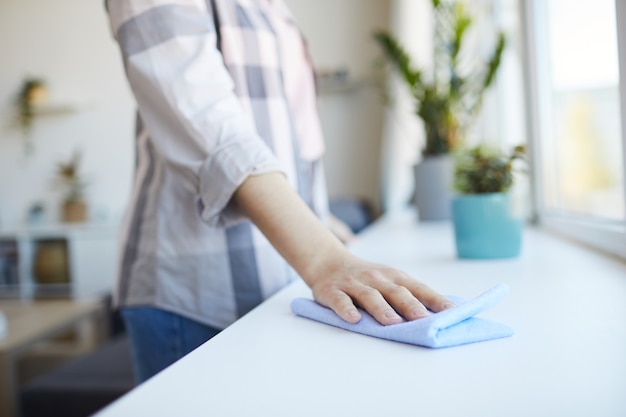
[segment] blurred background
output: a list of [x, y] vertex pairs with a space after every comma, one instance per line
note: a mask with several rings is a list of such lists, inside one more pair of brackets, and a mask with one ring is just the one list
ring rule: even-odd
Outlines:
[[[122, 394], [132, 385], [124, 344], [98, 350], [123, 332], [108, 307], [115, 278], [118, 233], [131, 189], [134, 161], [134, 126], [136, 106], [127, 85], [118, 49], [111, 35], [102, 1], [66, 0], [0, 0], [0, 290], [0, 298], [25, 300], [22, 327], [35, 329], [47, 314], [58, 334], [45, 349], [35, 334], [12, 342], [0, 340], [0, 358], [16, 346], [36, 346], [12, 365], [18, 377], [12, 396], [24, 389], [23, 415], [43, 415], [49, 401], [61, 402], [60, 385], [76, 399], [70, 385], [101, 380], [85, 398], [94, 398], [91, 410]], [[621, 117], [616, 1], [612, 0], [468, 0], [467, 5], [477, 17], [468, 40], [469, 55], [483, 57], [492, 48], [497, 30], [506, 32], [507, 42], [495, 84], [486, 94], [480, 116], [467, 132], [467, 144], [487, 143], [507, 149], [522, 143], [530, 148], [530, 174], [520, 181], [514, 192], [527, 219], [583, 219], [605, 225], [624, 225], [624, 158]], [[324, 163], [331, 200], [355, 233], [380, 214], [410, 207], [414, 187], [413, 167], [420, 159], [424, 136], [422, 122], [414, 115], [414, 104], [400, 78], [385, 67], [382, 55], [371, 34], [378, 29], [391, 32], [405, 45], [412, 58], [426, 70], [433, 67], [433, 24], [431, 0], [285, 0], [297, 19], [312, 51], [320, 82], [319, 108], [327, 147]], [[32, 302], [41, 297], [58, 301], [89, 299], [96, 305], [66, 312], [67, 320], [53, 321], [54, 314], [34, 309]], [[86, 358], [85, 353], [97, 351], [101, 356], [78, 365], [59, 376], [47, 373], [70, 357]], [[88, 415], [91, 409], [78, 407], [61, 415]], [[113, 368], [93, 365], [118, 363], [118, 375]], [[36, 107], [24, 108], [25, 98]]]

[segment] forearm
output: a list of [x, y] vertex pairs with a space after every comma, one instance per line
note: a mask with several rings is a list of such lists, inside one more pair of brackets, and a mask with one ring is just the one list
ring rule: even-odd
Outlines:
[[234, 196], [236, 203], [264, 234], [272, 244], [287, 261], [299, 274], [308, 285], [312, 287], [315, 283], [316, 276], [322, 275], [324, 268], [339, 268], [344, 259], [351, 256], [342, 243], [320, 221], [291, 187], [283, 175], [279, 173], [272, 173], [263, 175], [251, 176], [239, 187]]
[[417, 319], [429, 315], [427, 308], [432, 311], [440, 311], [452, 305], [444, 297], [400, 271], [386, 266], [370, 263], [352, 255], [343, 245], [315, 216], [289, 185], [282, 174], [273, 173], [248, 177], [234, 194], [234, 202], [257, 226], [280, 253], [296, 270], [312, 290], [316, 301], [332, 309], [346, 321], [357, 322], [361, 317], [355, 305], [365, 309], [381, 323], [386, 325], [399, 323], [403, 320], [400, 315], [409, 320]]

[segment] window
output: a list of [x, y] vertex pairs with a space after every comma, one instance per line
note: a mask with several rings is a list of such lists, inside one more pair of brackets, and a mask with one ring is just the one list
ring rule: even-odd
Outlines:
[[528, 51], [527, 68], [531, 89], [529, 97], [529, 111], [532, 123], [534, 167], [538, 216], [543, 224], [577, 237], [617, 254], [626, 256], [624, 225], [626, 220], [624, 174], [623, 94], [620, 89], [620, 63], [618, 43], [617, 22], [625, 19], [616, 8], [617, 0], [534, 0], [525, 3], [526, 33]]

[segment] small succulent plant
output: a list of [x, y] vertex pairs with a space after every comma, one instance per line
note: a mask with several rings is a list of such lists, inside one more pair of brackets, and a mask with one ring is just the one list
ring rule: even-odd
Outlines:
[[84, 193], [87, 183], [80, 174], [79, 169], [82, 154], [78, 151], [75, 151], [70, 159], [66, 162], [59, 162], [57, 165], [57, 177], [58, 181], [65, 191], [64, 202], [78, 202], [84, 200]]
[[479, 145], [470, 149], [459, 151], [456, 156], [455, 171], [455, 189], [462, 194], [479, 194], [505, 192], [513, 185], [514, 178], [515, 160], [525, 160], [525, 148], [522, 144], [517, 146], [508, 154], [494, 148], [489, 148], [483, 145]]

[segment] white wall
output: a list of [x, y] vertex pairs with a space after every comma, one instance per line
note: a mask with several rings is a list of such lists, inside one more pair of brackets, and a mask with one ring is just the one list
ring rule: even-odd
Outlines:
[[[68, 159], [76, 148], [82, 149], [84, 155], [82, 167], [85, 177], [92, 183], [87, 190], [92, 218], [103, 221], [117, 221], [121, 215], [130, 190], [133, 165], [133, 123], [134, 104], [126, 84], [119, 55], [110, 33], [102, 1], [68, 0], [43, 1], [39, 0], [1, 0], [0, 5], [0, 130], [0, 221], [3, 227], [14, 225], [22, 222], [28, 207], [35, 201], [45, 201], [48, 220], [57, 220], [59, 190], [52, 186], [57, 162]], [[25, 75], [45, 78], [49, 86], [51, 103], [69, 104], [75, 107], [75, 112], [65, 115], [49, 116], [36, 121], [33, 133], [34, 153], [25, 155], [21, 133], [8, 128], [12, 117], [12, 101]]]
[[[116, 46], [110, 35], [102, 0], [1, 0], [0, 5], [0, 154], [0, 227], [9, 227], [21, 223], [29, 206], [36, 201], [45, 201], [48, 221], [56, 221], [60, 194], [53, 186], [56, 163], [68, 158], [77, 147], [83, 150], [83, 172], [91, 184], [88, 193], [92, 220], [116, 222], [121, 217], [130, 191], [134, 157], [133, 146], [134, 102], [129, 92]], [[372, 87], [365, 87], [349, 93], [321, 97], [320, 106], [328, 152], [325, 160], [330, 195], [364, 196], [374, 202], [378, 200], [379, 154], [383, 108], [380, 91]], [[378, 52], [370, 36], [374, 28], [387, 27], [389, 0], [287, 0], [307, 37], [316, 63], [321, 68], [347, 67], [356, 80], [367, 77]], [[23, 79], [27, 75], [45, 78], [50, 88], [50, 102], [76, 106], [72, 114], [37, 119], [33, 133], [34, 153], [25, 156], [21, 134], [6, 128], [11, 119], [12, 101]]]

